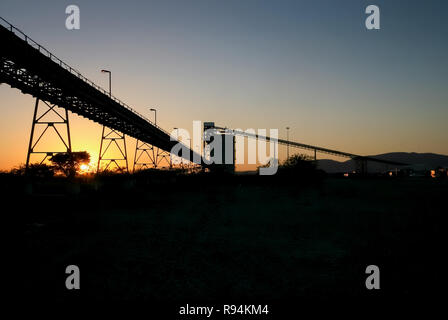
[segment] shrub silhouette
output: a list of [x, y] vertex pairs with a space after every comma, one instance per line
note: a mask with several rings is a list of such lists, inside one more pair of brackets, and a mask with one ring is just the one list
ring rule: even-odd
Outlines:
[[42, 178], [50, 178], [54, 176], [55, 172], [54, 167], [46, 164], [40, 164], [36, 163], [34, 164], [30, 164], [27, 170], [25, 164], [18, 166], [20, 167], [10, 170], [11, 174], [16, 175], [22, 176], [26, 174], [33, 177]]

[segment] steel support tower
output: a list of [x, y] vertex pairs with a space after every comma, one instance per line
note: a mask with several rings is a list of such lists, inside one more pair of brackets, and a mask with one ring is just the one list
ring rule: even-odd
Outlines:
[[163, 166], [164, 162], [171, 170], [172, 166], [173, 166], [170, 152], [157, 148], [156, 157], [156, 167], [159, 167]]
[[[116, 170], [129, 172], [127, 156], [126, 142], [125, 138], [125, 134], [113, 129], [103, 126], [100, 147], [99, 157], [98, 161], [97, 172], [100, 172], [100, 170], [106, 171], [112, 169], [114, 164], [116, 169]], [[101, 162], [106, 160], [106, 164], [104, 168], [101, 167]], [[115, 149], [115, 153], [110, 149], [111, 145]], [[118, 150], [118, 157], [116, 154]]]
[[[63, 153], [64, 151], [58, 151], [52, 150], [40, 151], [36, 150], [38, 144], [42, 141], [45, 136], [48, 136], [49, 132], [53, 130], [57, 135], [65, 148], [65, 153], [72, 153], [69, 120], [67, 109], [63, 108], [64, 112], [62, 115], [56, 108], [58, 106], [36, 98], [35, 106], [28, 149], [26, 163], [26, 170], [28, 170], [32, 154], [39, 154], [44, 155], [39, 164], [43, 164], [48, 159], [52, 157], [56, 153]], [[35, 131], [36, 127], [41, 127], [44, 126], [43, 130], [35, 140]], [[62, 133], [63, 127], [65, 127], [66, 133], [66, 137], [64, 138]], [[44, 108], [39, 107], [39, 101], [43, 102]], [[57, 120], [51, 120], [50, 115], [56, 116]], [[38, 113], [43, 109], [41, 114]]]
[[136, 141], [136, 145], [134, 159], [133, 168], [133, 172], [137, 171], [135, 170], [147, 169], [152, 167], [155, 168], [157, 167], [157, 157], [154, 146], [151, 145], [145, 142], [143, 142], [137, 139]]

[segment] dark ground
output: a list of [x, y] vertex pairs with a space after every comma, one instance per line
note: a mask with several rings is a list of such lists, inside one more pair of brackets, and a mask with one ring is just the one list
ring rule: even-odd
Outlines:
[[[12, 203], [11, 213], [18, 224], [18, 244], [13, 246], [20, 255], [17, 265], [20, 299], [49, 301], [96, 300], [136, 300], [193, 303], [247, 301], [255, 303], [295, 301], [306, 298], [347, 300], [363, 298], [402, 299], [438, 296], [442, 286], [439, 282], [444, 275], [442, 265], [446, 251], [444, 229], [441, 220], [447, 209], [448, 181], [426, 178], [381, 179], [357, 179], [327, 178], [318, 183], [287, 183], [258, 176], [226, 178], [196, 177], [107, 177], [94, 181], [80, 181], [70, 184], [63, 179], [30, 182], [20, 177], [3, 176], [1, 185], [4, 207]], [[68, 291], [65, 287], [65, 267], [71, 264], [79, 266], [81, 273], [81, 291]], [[381, 290], [368, 291], [365, 287], [365, 267], [371, 264], [379, 265], [381, 273]]]

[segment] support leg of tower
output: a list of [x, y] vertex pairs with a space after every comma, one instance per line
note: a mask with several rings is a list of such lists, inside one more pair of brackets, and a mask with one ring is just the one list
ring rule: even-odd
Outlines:
[[128, 163], [125, 134], [113, 129], [103, 126], [101, 140], [100, 145], [100, 149], [97, 168], [97, 172], [100, 172], [102, 162], [106, 163], [103, 170], [110, 170], [114, 168], [119, 171], [129, 172]]
[[151, 167], [156, 168], [157, 166], [155, 151], [153, 146], [145, 142], [138, 140], [137, 139], [136, 144], [135, 153], [133, 167], [133, 172], [140, 169], [151, 168]]
[[[62, 114], [56, 110], [57, 106], [46, 102], [36, 97], [29, 143], [25, 167], [27, 172], [31, 162], [31, 156], [34, 154], [40, 154], [44, 156], [39, 163], [42, 164], [55, 153], [72, 153], [70, 130], [68, 111], [64, 107], [64, 113]], [[38, 150], [40, 144], [52, 130], [57, 134], [58, 138], [62, 144], [65, 151], [47, 150]], [[36, 131], [36, 127], [45, 128], [35, 140]], [[63, 136], [61, 129], [58, 129], [59, 126], [66, 126], [66, 137]], [[49, 115], [56, 116], [57, 121]], [[43, 102], [40, 105], [39, 102]], [[41, 115], [39, 111], [42, 111]]]

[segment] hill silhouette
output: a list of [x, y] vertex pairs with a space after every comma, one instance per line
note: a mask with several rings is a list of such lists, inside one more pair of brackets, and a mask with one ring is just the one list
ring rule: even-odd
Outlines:
[[[377, 159], [393, 161], [410, 164], [409, 167], [415, 170], [430, 170], [439, 167], [448, 168], [448, 156], [432, 153], [417, 153], [413, 152], [409, 153], [405, 152], [393, 152], [389, 153], [374, 155], [369, 155], [369, 157], [377, 158]], [[349, 160], [342, 162], [326, 159], [318, 160], [317, 165], [319, 169], [326, 171], [328, 173], [333, 173], [350, 172], [356, 170], [356, 162], [353, 160]], [[382, 172], [393, 168], [392, 166], [378, 163], [368, 162], [368, 168], [369, 172]]]

